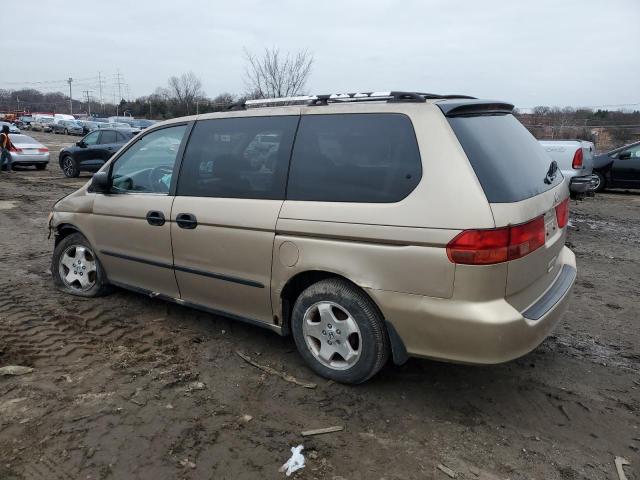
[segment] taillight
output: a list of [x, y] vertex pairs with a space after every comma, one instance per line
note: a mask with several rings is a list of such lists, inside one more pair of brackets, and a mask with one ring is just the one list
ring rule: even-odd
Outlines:
[[557, 223], [559, 228], [563, 228], [567, 225], [569, 216], [569, 197], [555, 207]]
[[578, 148], [574, 154], [572, 164], [572, 168], [574, 169], [578, 169], [582, 168], [583, 164], [583, 153], [582, 148]]
[[43, 148], [38, 148], [38, 152], [41, 153], [45, 153], [49, 152], [49, 149], [45, 147]]
[[451, 262], [460, 264], [481, 265], [495, 264], [520, 258], [534, 251], [545, 244], [545, 230], [544, 217], [541, 216], [524, 224], [494, 229], [465, 230], [455, 237], [447, 246], [447, 254]]

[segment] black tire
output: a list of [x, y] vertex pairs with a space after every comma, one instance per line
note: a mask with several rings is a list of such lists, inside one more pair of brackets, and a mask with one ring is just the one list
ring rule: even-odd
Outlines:
[[61, 159], [60, 164], [63, 172], [66, 177], [71, 178], [75, 178], [79, 176], [80, 172], [78, 164], [76, 160], [70, 155], [66, 155]]
[[[87, 297], [95, 297], [104, 295], [110, 292], [110, 290], [105, 272], [99, 260], [87, 239], [81, 233], [75, 233], [66, 237], [57, 244], [54, 250], [52, 258], [51, 269], [54, 284], [56, 288], [65, 293], [78, 296]], [[91, 286], [83, 289], [81, 285], [77, 282], [71, 284], [63, 279], [64, 272], [69, 269], [61, 265], [64, 254], [71, 251], [75, 256], [80, 257], [76, 249], [79, 247], [83, 247], [89, 254], [84, 258], [90, 258], [95, 265], [95, 270], [94, 275], [90, 276], [87, 273], [87, 279], [91, 282]]]
[[45, 163], [38, 163], [40, 164], [36, 164], [35, 166], [37, 170], [45, 170], [47, 168], [47, 164]]
[[[359, 288], [343, 279], [333, 278], [315, 283], [301, 293], [294, 304], [291, 321], [292, 332], [298, 351], [310, 367], [319, 375], [341, 383], [358, 384], [366, 381], [376, 374], [386, 363], [389, 357], [390, 350], [388, 334], [385, 327], [383, 318], [374, 302]], [[306, 314], [323, 302], [335, 305], [339, 310], [344, 309], [356, 323], [358, 328], [358, 357], [353, 365], [337, 369], [324, 364], [316, 355], [307, 341], [303, 328]], [[318, 348], [323, 342], [317, 342]], [[340, 333], [339, 329], [333, 332]], [[316, 343], [315, 339], [309, 340]]]
[[605, 190], [606, 186], [606, 179], [602, 172], [597, 171], [593, 171], [593, 176], [597, 177], [597, 182], [598, 182], [595, 188], [594, 189], [595, 192], [601, 192]]

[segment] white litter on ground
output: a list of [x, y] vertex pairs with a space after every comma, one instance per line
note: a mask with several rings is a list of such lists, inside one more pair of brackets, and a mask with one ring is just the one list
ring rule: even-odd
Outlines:
[[291, 448], [292, 455], [287, 462], [283, 464], [279, 471], [281, 472], [285, 472], [286, 476], [289, 476], [296, 471], [305, 467], [305, 458], [301, 452], [304, 448], [304, 445], [300, 445]]

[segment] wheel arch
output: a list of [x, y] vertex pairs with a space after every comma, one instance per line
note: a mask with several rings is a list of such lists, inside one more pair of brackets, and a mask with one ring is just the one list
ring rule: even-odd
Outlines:
[[76, 226], [72, 224], [68, 223], [61, 223], [55, 227], [55, 246], [57, 246], [62, 240], [70, 235], [75, 233], [79, 233], [87, 238], [85, 234]]
[[282, 315], [282, 331], [283, 335], [288, 335], [291, 331], [291, 316], [295, 302], [299, 295], [307, 288], [313, 284], [326, 279], [335, 278], [344, 280], [360, 290], [370, 299], [377, 309], [383, 320], [389, 338], [393, 362], [397, 365], [403, 365], [408, 359], [408, 355], [404, 343], [393, 326], [385, 316], [381, 308], [372, 296], [362, 287], [348, 278], [340, 274], [334, 272], [322, 270], [307, 270], [296, 274], [286, 282], [280, 294], [281, 309]]

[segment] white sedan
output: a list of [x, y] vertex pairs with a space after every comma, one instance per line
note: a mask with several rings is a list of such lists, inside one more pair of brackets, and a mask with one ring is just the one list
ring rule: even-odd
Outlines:
[[50, 156], [48, 148], [33, 138], [23, 134], [10, 134], [9, 136], [15, 148], [10, 150], [12, 162], [12, 166], [35, 166], [38, 170], [42, 170], [46, 169]]

